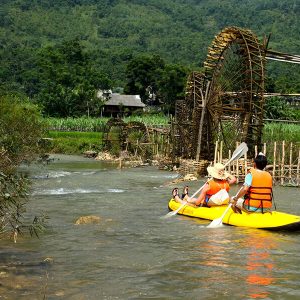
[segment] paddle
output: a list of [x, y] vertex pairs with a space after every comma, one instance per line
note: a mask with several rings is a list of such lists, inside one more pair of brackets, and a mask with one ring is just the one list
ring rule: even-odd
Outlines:
[[[223, 213], [219, 218], [212, 221], [207, 227], [210, 228], [215, 228], [223, 226], [223, 219], [230, 208], [231, 208], [232, 204], [233, 203], [230, 203]], [[240, 190], [237, 192], [236, 196], [237, 196], [239, 192], [243, 187], [243, 185]]]
[[[225, 168], [231, 161], [238, 159], [245, 154], [248, 150], [247, 144], [244, 142], [240, 144], [233, 153], [231, 159], [225, 164]], [[164, 218], [168, 218], [173, 216], [175, 215], [188, 204], [187, 202], [185, 203], [183, 203], [177, 210], [169, 212], [169, 213], [164, 216]], [[192, 198], [202, 190], [207, 182], [197, 190], [191, 197]]]

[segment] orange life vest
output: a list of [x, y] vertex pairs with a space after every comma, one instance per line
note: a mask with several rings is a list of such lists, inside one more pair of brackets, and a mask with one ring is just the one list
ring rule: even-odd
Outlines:
[[268, 209], [272, 207], [272, 177], [268, 172], [255, 169], [251, 167], [250, 172], [252, 175], [252, 183], [249, 189], [247, 194], [245, 196], [244, 207], [250, 209], [248, 208], [252, 207], [259, 209], [263, 212], [265, 207]]
[[218, 181], [212, 180], [210, 181], [208, 181], [209, 189], [207, 192], [207, 196], [210, 197], [218, 192], [222, 189], [224, 189], [228, 192], [230, 188], [229, 184], [227, 180], [222, 180]]

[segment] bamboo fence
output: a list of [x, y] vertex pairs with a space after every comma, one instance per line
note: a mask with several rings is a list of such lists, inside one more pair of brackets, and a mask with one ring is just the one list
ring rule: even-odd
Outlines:
[[[267, 156], [268, 162], [266, 169], [272, 175], [274, 183], [284, 186], [300, 186], [300, 143], [286, 143], [285, 141], [279, 142], [275, 141], [273, 144], [269, 143], [268, 144], [264, 143], [262, 149], [255, 148], [255, 157], [260, 152], [264, 153]], [[239, 182], [243, 181], [245, 176], [250, 168], [253, 166], [253, 158], [248, 158], [246, 153], [244, 157], [231, 163], [226, 167], [227, 171], [236, 176]], [[216, 141], [215, 148], [214, 163], [219, 162], [225, 164], [231, 156], [231, 151], [228, 152], [228, 158], [224, 158], [225, 154], [223, 150], [223, 142]]]

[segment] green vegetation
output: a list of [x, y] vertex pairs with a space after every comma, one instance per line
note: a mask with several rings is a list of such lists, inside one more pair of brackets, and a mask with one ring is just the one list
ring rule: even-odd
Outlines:
[[151, 57], [144, 55], [131, 60], [127, 66], [126, 72], [127, 82], [123, 91], [128, 94], [136, 94], [140, 95], [143, 102], [152, 105], [161, 105], [166, 113], [175, 113], [175, 100], [184, 98], [184, 92], [188, 71], [188, 69], [178, 65], [166, 65], [163, 59], [157, 55]]
[[99, 132], [75, 132], [67, 131], [69, 132], [52, 131], [48, 131], [47, 138], [51, 138], [49, 148], [52, 153], [80, 154], [88, 150], [101, 151], [102, 149], [102, 138], [103, 134]]
[[291, 142], [295, 143], [299, 143], [300, 139], [300, 124], [275, 123], [266, 123], [264, 127], [263, 133], [263, 137], [262, 141], [265, 143], [272, 143], [275, 141], [285, 141], [289, 143]]
[[291, 108], [281, 97], [269, 97], [271, 98], [267, 98], [265, 106], [265, 117], [271, 119], [292, 120], [300, 120], [300, 110]]
[[23, 219], [23, 215], [28, 198], [29, 182], [22, 174], [17, 173], [17, 167], [23, 162], [29, 162], [36, 158], [40, 150], [40, 140], [43, 134], [43, 122], [38, 108], [30, 103], [27, 99], [19, 99], [14, 97], [1, 95], [0, 98], [0, 193], [0, 235], [5, 234], [10, 231], [14, 234], [14, 238], [25, 229], [29, 230], [31, 234], [36, 233], [42, 228], [42, 225], [45, 216], [35, 217], [31, 225], [27, 225]]
[[[2, 0], [1, 4], [0, 21], [1, 31], [0, 40], [1, 46], [0, 50], [1, 66], [0, 75], [2, 88], [15, 92], [24, 93], [44, 105], [45, 115], [60, 116], [76, 116], [87, 112], [89, 101], [95, 101], [91, 88], [96, 86], [127, 87], [130, 92], [135, 89], [143, 91], [145, 87], [139, 86], [141, 82], [135, 79], [133, 86], [126, 66], [142, 55], [159, 58], [165, 65], [163, 74], [157, 73], [156, 76], [161, 78], [160, 96], [164, 98], [164, 103], [170, 104], [178, 94], [176, 85], [173, 95], [165, 92], [174, 76], [181, 78], [183, 69], [199, 70], [203, 65], [207, 50], [216, 34], [226, 26], [236, 26], [250, 29], [261, 39], [270, 34], [269, 48], [283, 52], [299, 55], [299, 5], [296, 1], [286, 0], [255, 0], [251, 1], [229, 0], [220, 1], [216, 0], [159, 0], [61, 0], [43, 1], [21, 0]], [[279, 92], [299, 92], [300, 78], [299, 65], [268, 61], [268, 90]], [[151, 83], [151, 88], [156, 90], [158, 82], [152, 75], [145, 81]], [[96, 112], [101, 102], [95, 105]], [[167, 111], [172, 108], [172, 102]]]
[[[107, 121], [111, 118], [92, 118], [83, 117], [79, 118], [45, 118], [44, 121], [49, 131], [45, 135], [45, 137], [50, 139], [49, 144], [48, 142], [49, 151], [53, 153], [80, 154], [88, 150], [101, 151], [103, 146], [102, 142], [103, 134]], [[122, 119], [126, 123], [132, 122], [134, 121], [143, 123], [149, 126], [168, 126], [169, 118], [168, 118], [161, 114], [147, 114], [143, 116], [130, 116]], [[119, 153], [119, 143], [115, 143], [111, 152]], [[115, 132], [110, 134], [116, 136]], [[115, 137], [109, 136], [114, 140], [115, 140]]]
[[[103, 117], [99, 118], [85, 117], [79, 118], [45, 118], [45, 124], [49, 130], [70, 131], [100, 132], [104, 131], [106, 123], [111, 118]], [[167, 125], [169, 121], [169, 118], [161, 114], [146, 114], [142, 116], [131, 116], [123, 118], [123, 121], [127, 123], [132, 121], [136, 121], [141, 122], [148, 126], [154, 126]]]
[[[51, 143], [51, 151], [58, 153], [66, 153], [70, 154], [74, 153], [78, 154], [88, 150], [102, 151], [102, 143], [103, 131], [109, 118], [67, 118], [65, 119], [49, 118], [45, 120], [47, 127], [51, 130], [47, 133], [46, 137], [54, 139]], [[276, 123], [271, 123], [267, 122], [264, 126], [262, 142], [271, 143], [275, 141], [281, 141], [285, 140], [287, 142], [299, 143], [300, 139], [300, 124]], [[136, 121], [146, 124], [148, 126], [169, 126], [169, 118], [162, 115], [149, 115], [145, 116], [131, 116], [123, 119], [125, 123]]]
[[126, 117], [123, 119], [126, 123], [135, 121], [144, 123], [147, 126], [164, 126], [168, 124], [170, 120], [170, 119], [162, 114], [146, 114], [142, 116], [132, 116]]
[[35, 68], [30, 71], [25, 71], [23, 86], [26, 94], [30, 96], [35, 102], [40, 104], [43, 109], [44, 115], [64, 117], [68, 116], [95, 115], [99, 114], [103, 101], [95, 96], [97, 89], [108, 89], [111, 84], [107, 76], [98, 71], [92, 63], [92, 60], [88, 53], [84, 52], [83, 48], [79, 41], [77, 39], [58, 45], [55, 47], [48, 46], [39, 50], [35, 59]]
[[70, 118], [45, 118], [45, 122], [49, 130], [70, 131], [80, 131], [91, 132], [95, 131], [95, 132], [99, 131], [99, 132], [103, 131], [106, 123], [107, 123], [108, 119], [109, 118], [87, 118], [89, 117], [74, 118], [68, 117]]

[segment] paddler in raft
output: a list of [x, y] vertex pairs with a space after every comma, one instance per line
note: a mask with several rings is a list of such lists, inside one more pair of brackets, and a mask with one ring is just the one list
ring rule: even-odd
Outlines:
[[272, 206], [272, 176], [268, 172], [264, 170], [267, 164], [267, 159], [265, 155], [260, 152], [255, 158], [253, 164], [253, 168], [251, 168], [245, 178], [243, 186], [236, 196], [232, 197], [230, 201], [232, 203], [232, 207], [233, 211], [241, 213], [242, 210], [248, 213], [251, 212], [256, 212], [263, 213], [271, 210]]
[[195, 207], [200, 206], [204, 206], [208, 207], [212, 206], [228, 204], [229, 202], [229, 197], [228, 193], [230, 188], [230, 185], [236, 183], [236, 177], [232, 175], [225, 171], [225, 166], [219, 162], [214, 165], [207, 168], [207, 173], [213, 178], [206, 182], [198, 198], [190, 198], [188, 195], [188, 188], [187, 186], [184, 188], [182, 200], [178, 194], [178, 188], [174, 188], [172, 192], [173, 199], [178, 202], [183, 204], [187, 202], [191, 206]]

